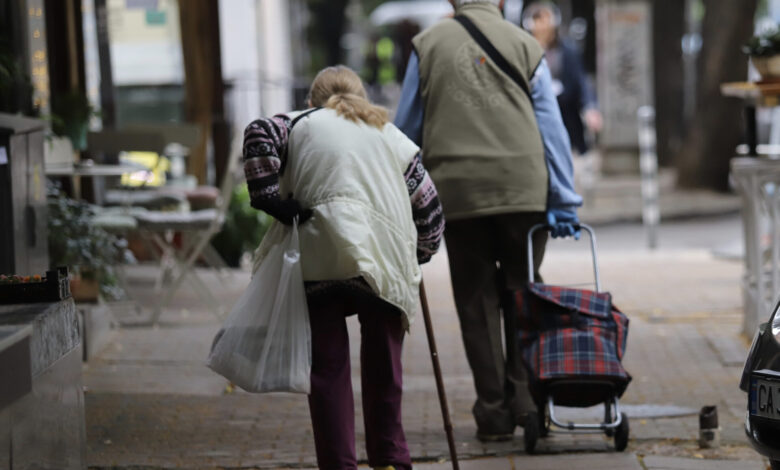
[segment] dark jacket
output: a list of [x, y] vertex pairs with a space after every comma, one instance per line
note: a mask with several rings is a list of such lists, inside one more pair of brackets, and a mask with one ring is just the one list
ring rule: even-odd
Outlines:
[[559, 62], [549, 64], [554, 78], [562, 84], [562, 92], [557, 96], [564, 124], [569, 134], [573, 148], [580, 154], [584, 154], [589, 149], [585, 137], [585, 131], [581, 116], [583, 110], [596, 106], [595, 98], [587, 79], [579, 50], [570, 42], [561, 39], [553, 50], [548, 52], [549, 57], [557, 56], [552, 62]]

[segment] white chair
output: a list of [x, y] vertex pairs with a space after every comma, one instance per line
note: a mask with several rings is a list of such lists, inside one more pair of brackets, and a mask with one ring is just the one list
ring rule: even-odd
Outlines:
[[[209, 286], [202, 280], [195, 269], [195, 264], [198, 259], [205, 256], [212, 257], [208, 250], [211, 238], [221, 230], [237, 179], [235, 174], [241, 153], [241, 134], [237, 134], [234, 139], [225, 174], [220, 189], [220, 196], [215, 209], [208, 209], [189, 212], [176, 212], [148, 211], [138, 216], [139, 232], [144, 238], [152, 242], [162, 253], [160, 260], [162, 270], [170, 269], [171, 277], [169, 284], [162, 281], [165, 276], [160, 277], [155, 289], [160, 298], [152, 313], [149, 323], [156, 324], [163, 310], [170, 302], [185, 279], [189, 280], [198, 293], [217, 317], [221, 317], [223, 308], [219, 305]], [[174, 244], [174, 236], [181, 233], [181, 245]]]

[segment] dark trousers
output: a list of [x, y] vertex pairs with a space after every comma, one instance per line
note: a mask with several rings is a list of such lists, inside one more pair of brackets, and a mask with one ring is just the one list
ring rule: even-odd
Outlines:
[[[502, 337], [501, 303], [508, 289], [520, 289], [528, 281], [527, 234], [532, 226], [546, 221], [543, 213], [518, 213], [452, 221], [448, 221], [445, 236], [450, 266], [451, 280], [466, 353], [473, 374], [477, 397], [473, 410], [479, 433], [502, 434], [513, 432], [515, 424], [522, 424], [525, 414], [536, 409], [528, 389], [526, 372], [521, 362], [517, 345], [515, 319], [510, 315], [504, 318], [504, 336]], [[534, 236], [533, 266], [538, 280], [538, 270], [543, 258], [547, 237], [546, 231], [540, 229]]]
[[401, 421], [402, 377], [401, 353], [404, 334], [399, 313], [394, 307], [382, 301], [367, 302], [343, 296], [329, 296], [309, 303], [312, 335], [312, 365], [309, 401], [318, 465], [322, 469], [356, 469], [354, 407], [350, 368], [349, 341], [345, 316], [357, 312], [361, 327], [361, 364], [362, 394], [367, 451], [370, 467], [394, 465], [397, 469], [411, 469], [411, 461]]

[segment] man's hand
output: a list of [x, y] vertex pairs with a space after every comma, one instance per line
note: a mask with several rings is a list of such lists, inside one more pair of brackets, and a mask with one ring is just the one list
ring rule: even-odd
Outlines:
[[547, 216], [547, 221], [553, 238], [566, 237], [573, 237], [577, 240], [579, 240], [581, 233], [578, 226], [579, 222], [576, 211], [567, 209], [548, 209], [546, 216]]

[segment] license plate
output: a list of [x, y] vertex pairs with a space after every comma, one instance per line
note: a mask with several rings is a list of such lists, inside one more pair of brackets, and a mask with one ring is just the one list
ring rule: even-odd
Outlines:
[[749, 399], [749, 409], [751, 415], [773, 419], [780, 420], [780, 382], [761, 379], [754, 376], [751, 380]]

